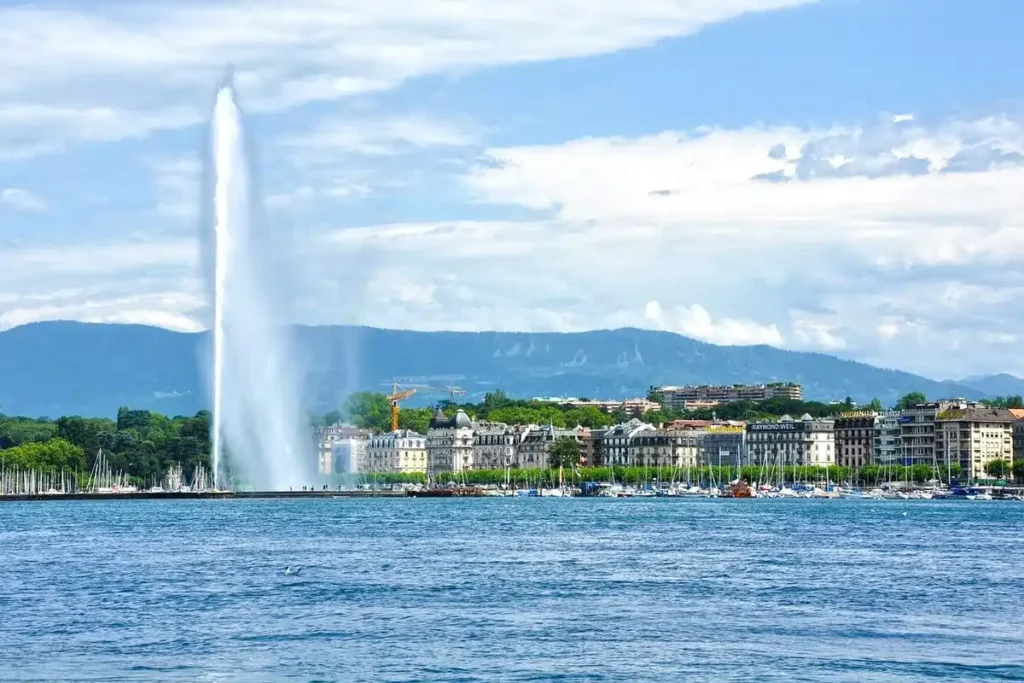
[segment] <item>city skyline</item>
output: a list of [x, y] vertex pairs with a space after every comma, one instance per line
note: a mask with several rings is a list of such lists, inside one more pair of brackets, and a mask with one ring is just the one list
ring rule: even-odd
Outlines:
[[528, 3], [498, 12], [480, 3], [423, 2], [398, 10], [307, 0], [282, 10], [257, 4], [155, 2], [131, 11], [111, 2], [24, 6], [0, 1], [0, 146], [0, 221], [0, 329], [55, 318], [150, 324], [180, 330], [204, 329], [208, 313], [197, 257], [207, 113], [225, 64], [234, 63], [241, 100], [249, 113], [268, 225], [297, 234], [304, 264], [293, 313], [304, 324], [353, 323], [410, 329], [562, 331], [627, 326], [663, 329], [719, 344], [765, 343], [789, 349], [818, 351], [940, 378], [1003, 371], [1024, 375], [1015, 351], [1024, 324], [1013, 316], [1024, 209], [1024, 80], [1015, 66], [1015, 26], [1024, 9], [1011, 3], [758, 0], [610, 3]]

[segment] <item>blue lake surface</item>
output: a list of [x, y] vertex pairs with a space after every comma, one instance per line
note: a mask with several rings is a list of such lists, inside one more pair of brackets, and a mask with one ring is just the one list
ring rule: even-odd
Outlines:
[[[8, 503], [0, 506], [0, 681], [576, 681], [775, 680], [827, 681], [1024, 680], [1024, 525], [1024, 504], [995, 502], [648, 499], [265, 500]], [[305, 566], [298, 577], [283, 574], [288, 564]]]

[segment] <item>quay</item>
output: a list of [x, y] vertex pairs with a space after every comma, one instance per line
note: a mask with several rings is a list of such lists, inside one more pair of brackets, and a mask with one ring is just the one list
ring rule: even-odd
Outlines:
[[49, 501], [100, 501], [123, 500], [183, 500], [240, 499], [333, 498], [387, 498], [406, 497], [406, 492], [401, 490], [369, 490], [353, 489], [351, 490], [277, 491], [212, 491], [190, 492], [179, 491], [88, 493], [54, 493], [20, 494], [0, 495], [0, 502]]

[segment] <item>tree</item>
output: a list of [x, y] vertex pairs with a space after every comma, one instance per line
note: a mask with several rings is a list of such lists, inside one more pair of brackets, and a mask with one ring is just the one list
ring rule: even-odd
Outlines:
[[1024, 482], [1024, 460], [1017, 460], [1013, 462], [1012, 469], [1013, 475], [1015, 479], [1018, 483]]
[[883, 408], [881, 401], [877, 397], [872, 399], [868, 406], [868, 410], [875, 412], [882, 412]]
[[377, 432], [387, 432], [390, 428], [390, 405], [386, 395], [382, 393], [372, 392], [356, 392], [349, 396], [345, 403], [344, 410], [347, 419], [357, 426]]
[[847, 396], [844, 401], [844, 406], [848, 409], [852, 409], [855, 405], [852, 397], [851, 396]]
[[571, 468], [580, 464], [581, 447], [579, 442], [573, 437], [563, 436], [556, 439], [552, 445], [548, 454], [548, 463], [550, 468]]
[[926, 397], [923, 393], [915, 391], [916, 392], [911, 392], [900, 398], [896, 405], [896, 409], [901, 410], [905, 410], [921, 403], [925, 403], [927, 401]]
[[1010, 472], [1012, 467], [1010, 461], [1004, 460], [992, 460], [986, 464], [985, 469], [986, 473], [990, 476], [997, 479], [1001, 479], [1007, 476]]

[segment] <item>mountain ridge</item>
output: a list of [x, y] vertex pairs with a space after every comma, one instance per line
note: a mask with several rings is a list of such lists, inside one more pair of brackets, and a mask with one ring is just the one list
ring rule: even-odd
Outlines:
[[[408, 331], [358, 326], [295, 326], [296, 356], [306, 370], [304, 400], [308, 409], [334, 409], [351, 390], [385, 390], [394, 377], [436, 384], [460, 384], [473, 398], [497, 387], [517, 397], [565, 395], [612, 399], [645, 395], [651, 385], [791, 381], [801, 384], [808, 399], [839, 400], [849, 396], [863, 403], [876, 396], [887, 406], [909, 391], [920, 391], [933, 398], [955, 395], [980, 399], [990, 394], [975, 387], [933, 380], [899, 370], [885, 369], [816, 352], [788, 351], [768, 346], [718, 346], [669, 332], [626, 328], [565, 333]], [[205, 361], [209, 356], [209, 334], [178, 332], [141, 325], [53, 321], [28, 324], [0, 332], [0, 412], [37, 416], [69, 414], [109, 415], [122, 405], [188, 415], [207, 406]]]

